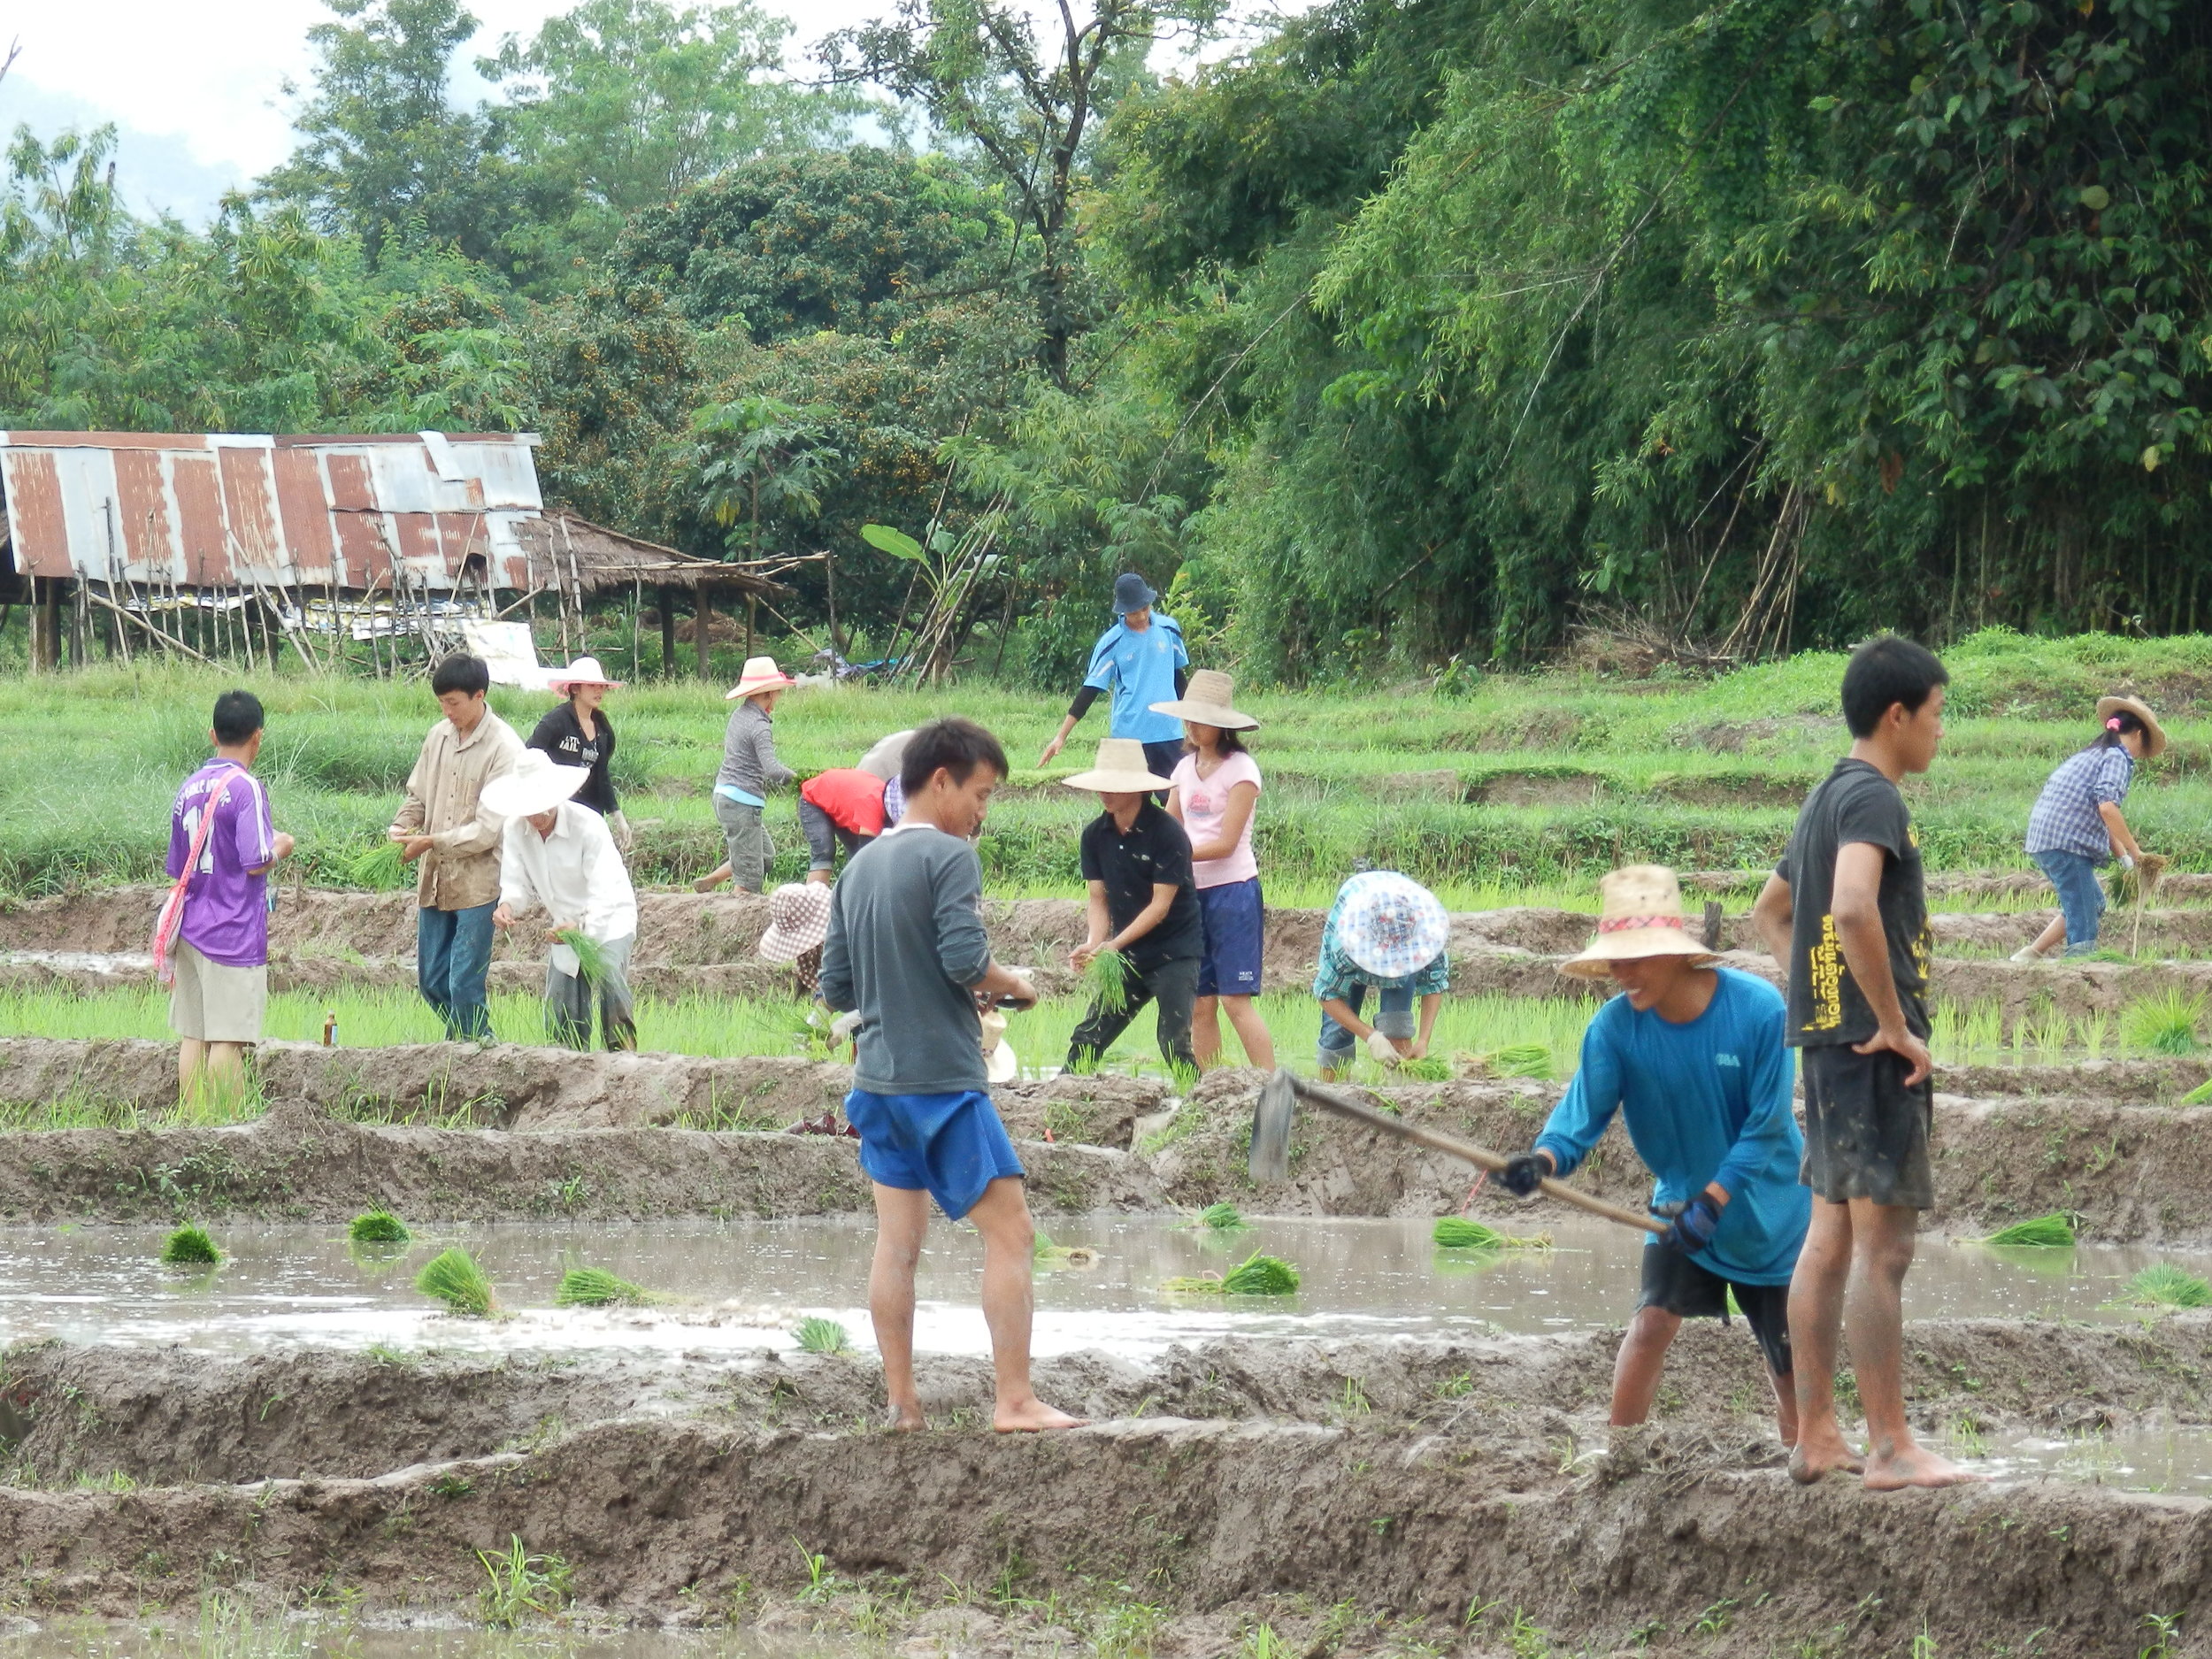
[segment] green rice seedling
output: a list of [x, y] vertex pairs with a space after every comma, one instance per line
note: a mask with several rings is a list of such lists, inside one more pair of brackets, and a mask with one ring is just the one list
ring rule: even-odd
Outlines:
[[516, 1630], [531, 1616], [547, 1617], [560, 1611], [571, 1599], [572, 1573], [570, 1565], [560, 1556], [530, 1554], [518, 1536], [512, 1536], [509, 1552], [475, 1552], [488, 1575], [488, 1584], [480, 1591], [480, 1605], [487, 1624], [499, 1629]]
[[481, 1317], [490, 1316], [495, 1305], [493, 1286], [466, 1250], [452, 1246], [430, 1261], [415, 1278], [417, 1290], [444, 1303], [449, 1311], [461, 1317]]
[[580, 928], [571, 927], [555, 930], [548, 936], [556, 943], [567, 946], [578, 956], [578, 974], [590, 985], [598, 986], [607, 979], [609, 969], [608, 957], [603, 943], [592, 939]]
[[601, 1307], [617, 1305], [641, 1306], [658, 1300], [651, 1292], [603, 1270], [574, 1266], [565, 1271], [555, 1294], [557, 1307]]
[[1223, 1275], [1175, 1276], [1162, 1282], [1161, 1289], [1172, 1294], [1279, 1295], [1294, 1294], [1299, 1287], [1300, 1277], [1294, 1267], [1273, 1256], [1256, 1252]]
[[357, 1216], [349, 1225], [348, 1237], [352, 1243], [362, 1244], [389, 1245], [404, 1244], [411, 1240], [411, 1233], [399, 1217], [380, 1208]]
[[1441, 1056], [1432, 1056], [1401, 1060], [1394, 1069], [1397, 1076], [1411, 1082], [1439, 1083], [1451, 1080], [1455, 1074], [1451, 1062]]
[[2077, 1243], [2076, 1233], [2069, 1217], [2064, 1212], [2057, 1212], [2016, 1223], [1971, 1242], [2007, 1248], [2070, 1248]]
[[806, 1352], [825, 1355], [840, 1355], [850, 1352], [850, 1340], [846, 1329], [840, 1322], [817, 1316], [810, 1316], [800, 1320], [792, 1333], [800, 1349]]
[[2126, 1299], [2138, 1304], [2181, 1309], [2200, 1308], [2212, 1304], [2212, 1284], [2171, 1263], [2154, 1263], [2136, 1274], [2126, 1285]]
[[1133, 972], [1126, 955], [1111, 949], [1101, 949], [1092, 956], [1081, 972], [1082, 990], [1102, 1012], [1117, 1015], [1126, 1010], [1129, 1004], [1129, 981]]
[[1195, 1225], [1215, 1231], [1242, 1230], [1249, 1225], [1233, 1203], [1224, 1201], [1206, 1206], [1197, 1216]]
[[2198, 1052], [2201, 1047], [2197, 1032], [2205, 1014], [2205, 997], [2174, 988], [2131, 1002], [2123, 1015], [2123, 1035], [2129, 1045], [2138, 1050], [2166, 1056], [2185, 1056]]
[[2208, 1079], [2182, 1096], [2179, 1103], [2185, 1106], [2196, 1106], [2212, 1102], [2212, 1079]]
[[351, 886], [376, 891], [399, 890], [407, 884], [410, 872], [402, 856], [400, 845], [387, 840], [353, 858], [346, 868]]
[[1552, 1240], [1548, 1233], [1523, 1237], [1506, 1234], [1483, 1224], [1452, 1215], [1437, 1218], [1431, 1231], [1433, 1243], [1451, 1249], [1500, 1250], [1540, 1250], [1552, 1248]]
[[160, 1254], [162, 1263], [175, 1266], [208, 1266], [220, 1263], [221, 1253], [209, 1233], [198, 1225], [186, 1225], [177, 1229], [166, 1238]]
[[1497, 1078], [1527, 1078], [1548, 1080], [1555, 1075], [1552, 1049], [1548, 1045], [1539, 1043], [1508, 1044], [1488, 1052], [1460, 1056], [1461, 1062]]

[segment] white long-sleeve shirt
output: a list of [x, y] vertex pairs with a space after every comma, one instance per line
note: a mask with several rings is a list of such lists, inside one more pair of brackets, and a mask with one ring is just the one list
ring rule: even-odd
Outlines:
[[[587, 936], [603, 943], [634, 936], [638, 927], [637, 906], [633, 886], [604, 820], [588, 810], [564, 801], [558, 807], [553, 833], [543, 837], [526, 816], [511, 818], [505, 825], [500, 868], [502, 902], [518, 917], [541, 906], [554, 922], [580, 924]], [[577, 967], [567, 946], [554, 947], [555, 965], [572, 974]]]

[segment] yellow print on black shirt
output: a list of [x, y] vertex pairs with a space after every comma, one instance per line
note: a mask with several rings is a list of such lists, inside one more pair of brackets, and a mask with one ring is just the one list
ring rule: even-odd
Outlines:
[[1832, 1030], [1841, 1025], [1840, 985], [1847, 972], [1832, 914], [1823, 915], [1820, 937], [1808, 953], [1809, 1015], [1801, 1029], [1808, 1032]]

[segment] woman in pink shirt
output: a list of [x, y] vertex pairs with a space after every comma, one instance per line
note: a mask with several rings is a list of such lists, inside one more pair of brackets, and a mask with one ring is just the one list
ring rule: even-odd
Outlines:
[[1193, 1048], [1202, 1070], [1219, 1064], [1222, 1041], [1216, 1010], [1225, 1011], [1251, 1065], [1271, 1071], [1275, 1064], [1271, 1039], [1253, 1002], [1261, 988], [1264, 910], [1252, 842], [1253, 816], [1263, 775], [1238, 733], [1256, 729], [1259, 722], [1232, 707], [1233, 680], [1226, 673], [1200, 670], [1191, 674], [1182, 697], [1149, 707], [1184, 720], [1187, 751], [1172, 772], [1168, 811], [1184, 825], [1190, 840], [1206, 941], [1194, 1010]]

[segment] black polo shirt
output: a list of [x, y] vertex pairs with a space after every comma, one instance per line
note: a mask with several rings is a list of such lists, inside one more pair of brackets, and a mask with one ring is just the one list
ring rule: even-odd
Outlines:
[[1120, 832], [1110, 814], [1103, 812], [1083, 830], [1080, 846], [1082, 877], [1103, 883], [1112, 930], [1118, 933], [1152, 902], [1156, 885], [1175, 884], [1179, 890], [1164, 918], [1148, 933], [1130, 944], [1125, 954], [1138, 972], [1148, 972], [1167, 961], [1203, 956], [1203, 925], [1194, 886], [1190, 843], [1183, 826], [1147, 796], [1126, 834]]

